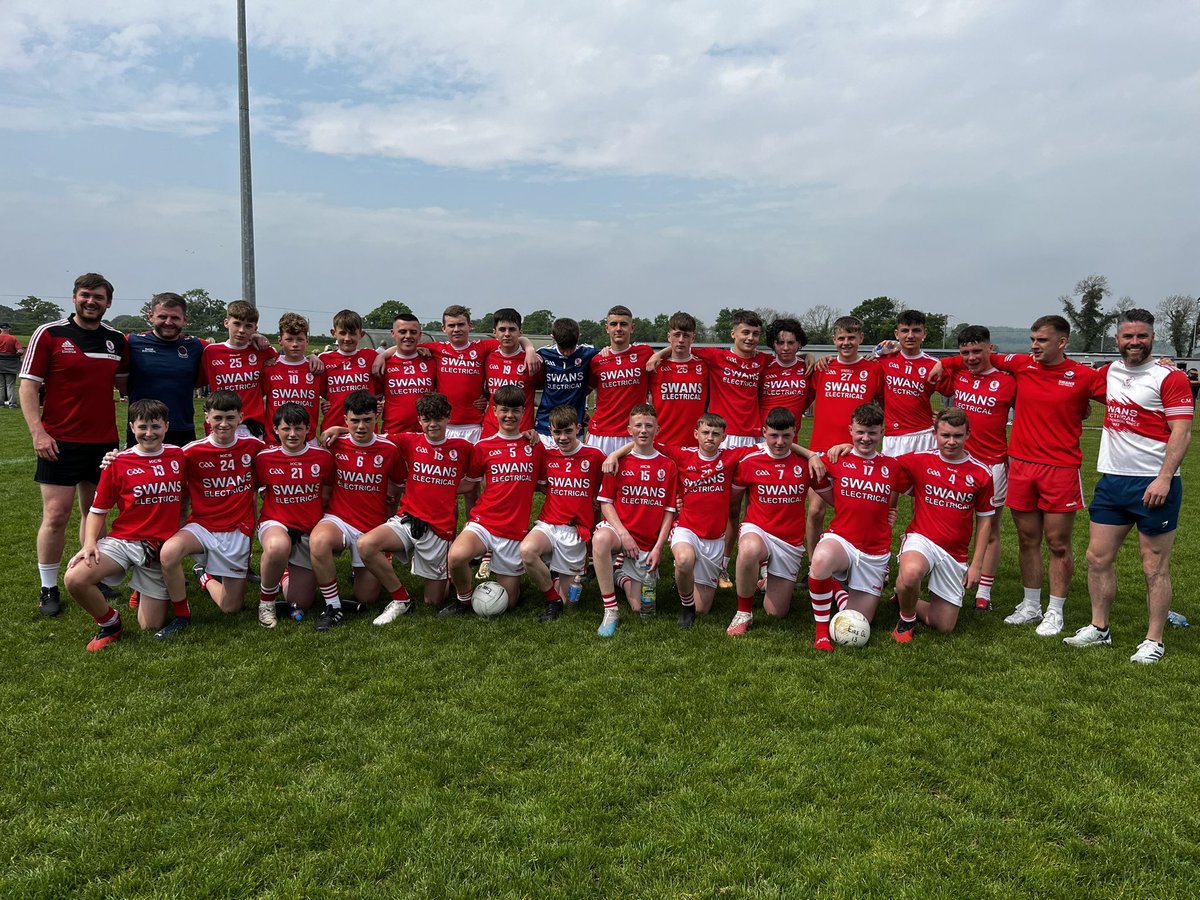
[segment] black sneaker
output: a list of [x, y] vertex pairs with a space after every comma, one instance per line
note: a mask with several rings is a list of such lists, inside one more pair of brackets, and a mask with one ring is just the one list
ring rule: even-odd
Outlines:
[[56, 586], [51, 588], [42, 588], [40, 594], [38, 606], [38, 610], [41, 615], [45, 617], [56, 617], [60, 615], [62, 611], [59, 588]]
[[467, 614], [471, 608], [469, 603], [461, 603], [455, 599], [445, 604], [437, 613], [437, 618], [443, 619]]
[[540, 623], [548, 623], [556, 620], [563, 614], [563, 603], [560, 599], [559, 601], [548, 601], [545, 605], [544, 610], [539, 619]]
[[101, 582], [98, 586], [103, 597], [110, 602], [118, 597], [118, 591], [114, 588]]
[[341, 608], [335, 608], [326, 606], [313, 625], [316, 631], [323, 632], [328, 631], [342, 622], [344, 614]]
[[177, 635], [185, 629], [190, 626], [190, 617], [184, 616], [177, 616], [154, 634], [154, 638], [160, 641], [167, 640]]
[[678, 628], [690, 628], [695, 624], [696, 618], [696, 611], [694, 606], [683, 606], [677, 621]]

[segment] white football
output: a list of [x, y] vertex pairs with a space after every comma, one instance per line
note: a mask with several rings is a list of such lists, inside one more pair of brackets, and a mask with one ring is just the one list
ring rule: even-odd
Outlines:
[[845, 609], [834, 615], [830, 623], [830, 635], [833, 642], [839, 645], [851, 647], [862, 647], [868, 643], [871, 631], [870, 624], [863, 614], [855, 610]]
[[474, 612], [481, 617], [495, 617], [504, 613], [508, 607], [508, 595], [505, 589], [496, 582], [488, 581], [477, 586], [473, 592], [471, 605]]

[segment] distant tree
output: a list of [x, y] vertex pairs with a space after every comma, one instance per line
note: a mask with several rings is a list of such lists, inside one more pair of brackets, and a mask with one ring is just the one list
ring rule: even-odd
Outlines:
[[599, 347], [607, 346], [609, 342], [603, 323], [594, 320], [585, 319], [579, 320], [580, 330], [580, 342], [583, 344], [589, 344]]
[[527, 334], [542, 335], [550, 335], [553, 323], [556, 317], [550, 309], [538, 309], [523, 316], [522, 331]]
[[[1088, 352], [1099, 350], [1104, 337], [1118, 316], [1116, 311], [1106, 312], [1102, 305], [1104, 298], [1111, 293], [1106, 277], [1092, 274], [1076, 283], [1073, 296], [1062, 295], [1059, 299], [1066, 317], [1072, 325], [1072, 348]], [[1074, 297], [1079, 299], [1077, 306]]]
[[364, 324], [367, 328], [391, 330], [396, 318], [402, 314], [412, 315], [412, 311], [406, 303], [393, 299], [385, 301], [377, 307], [370, 311], [364, 318]]
[[712, 343], [725, 343], [729, 342], [732, 329], [732, 318], [739, 308], [724, 307], [720, 309], [715, 320], [709, 336]]
[[490, 334], [494, 329], [494, 313], [490, 312], [478, 319], [472, 322], [472, 331], [479, 333], [486, 333]]
[[864, 337], [864, 344], [874, 344], [880, 341], [894, 337], [896, 318], [901, 309], [900, 304], [895, 300], [886, 296], [878, 296], [864, 301], [850, 311], [850, 315], [860, 319], [863, 325]]
[[806, 333], [810, 344], [832, 344], [832, 326], [834, 321], [842, 315], [841, 311], [827, 305], [819, 304], [802, 313], [798, 318]]
[[1190, 355], [1194, 339], [1194, 328], [1199, 306], [1197, 299], [1187, 295], [1171, 295], [1164, 299], [1157, 308], [1158, 318], [1156, 329], [1159, 335], [1169, 341], [1176, 357], [1184, 357]]
[[926, 327], [927, 333], [925, 347], [942, 348], [948, 344], [946, 331], [950, 315], [941, 313], [926, 313]]
[[149, 327], [146, 318], [142, 316], [124, 314], [114, 318], [107, 323], [112, 327], [127, 334], [132, 333], [146, 331]]
[[32, 295], [28, 295], [18, 303], [13, 318], [14, 331], [25, 333], [31, 332], [41, 325], [59, 319], [63, 317], [63, 311], [60, 306], [50, 301], [46, 301]]
[[0, 304], [0, 321], [13, 324], [17, 318], [17, 313], [15, 309], [6, 305]]

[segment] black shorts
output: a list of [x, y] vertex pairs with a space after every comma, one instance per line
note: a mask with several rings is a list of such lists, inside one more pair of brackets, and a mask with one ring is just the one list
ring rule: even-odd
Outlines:
[[58, 441], [58, 458], [55, 462], [38, 457], [34, 478], [35, 482], [42, 484], [74, 487], [82, 482], [98, 484], [100, 477], [100, 464], [107, 451], [119, 448], [117, 442], [86, 443]]
[[[195, 428], [180, 430], [168, 430], [164, 438], [163, 444], [183, 447], [197, 439], [197, 434]], [[133, 435], [131, 430], [127, 429], [125, 449], [133, 448], [136, 444], [136, 440]]]

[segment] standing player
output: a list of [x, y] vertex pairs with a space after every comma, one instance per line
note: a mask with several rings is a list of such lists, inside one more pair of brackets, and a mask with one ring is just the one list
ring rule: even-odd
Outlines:
[[307, 440], [316, 439], [321, 399], [326, 393], [325, 371], [313, 372], [306, 356], [308, 346], [309, 322], [305, 317], [293, 312], [287, 312], [279, 319], [279, 341], [283, 354], [275, 365], [266, 368], [263, 375], [263, 384], [267, 425], [267, 444], [278, 445], [280, 440], [273, 427], [276, 412], [285, 403], [299, 404], [308, 412], [309, 418]]
[[1194, 405], [1187, 377], [1177, 369], [1160, 366], [1151, 359], [1154, 337], [1154, 317], [1143, 308], [1125, 311], [1118, 321], [1116, 341], [1121, 358], [1108, 367], [1106, 385], [1106, 414], [1098, 462], [1100, 477], [1090, 509], [1091, 521], [1088, 551], [1088, 584], [1092, 610], [1091, 623], [1064, 640], [1070, 646], [1110, 645], [1109, 616], [1116, 589], [1115, 556], [1131, 529], [1136, 524], [1147, 590], [1148, 626], [1146, 636], [1130, 659], [1133, 663], [1154, 664], [1164, 656], [1163, 631], [1173, 596], [1169, 565], [1181, 507], [1182, 489], [1179, 467], [1190, 443]]
[[[677, 312], [669, 319], [667, 336], [669, 355], [659, 360], [651, 378], [651, 401], [657, 412], [659, 424], [657, 444], [678, 448], [694, 445], [697, 422], [706, 411], [708, 403], [709, 366], [691, 351], [697, 326], [695, 318], [686, 312]], [[722, 438], [724, 435], [724, 420], [722, 420]]]
[[503, 308], [494, 312], [494, 335], [499, 346], [488, 355], [485, 364], [485, 391], [489, 396], [489, 404], [484, 417], [482, 435], [486, 437], [496, 433], [498, 429], [494, 407], [494, 397], [497, 390], [504, 385], [515, 385], [522, 389], [525, 397], [524, 411], [520, 424], [520, 430], [527, 431], [534, 429], [536, 408], [535, 397], [539, 379], [528, 366], [527, 354], [520, 345], [522, 317], [518, 311], [512, 308]]
[[323, 431], [331, 427], [345, 427], [347, 423], [344, 412], [345, 399], [352, 393], [362, 390], [377, 396], [382, 394], [381, 380], [374, 370], [377, 355], [375, 349], [359, 346], [364, 336], [364, 326], [362, 316], [353, 310], [343, 309], [334, 315], [331, 333], [337, 347], [319, 354], [319, 360], [324, 365], [326, 382], [326, 398], [329, 402], [329, 407], [324, 416], [321, 427]]
[[[128, 399], [131, 404], [142, 399], [157, 399], [165, 402], [170, 411], [169, 427], [164, 444], [182, 447], [196, 439], [193, 398], [194, 389], [199, 382], [205, 340], [183, 333], [187, 320], [187, 301], [179, 293], [159, 293], [150, 299], [151, 308], [148, 318], [152, 331], [129, 335], [130, 361], [128, 387]], [[131, 427], [127, 434], [126, 447], [134, 447], [135, 441]]]
[[[936, 631], [949, 632], [955, 627], [965, 592], [978, 584], [988, 546], [988, 534], [996, 525], [990, 468], [969, 455], [966, 449], [970, 428], [967, 416], [961, 409], [953, 408], [940, 411], [935, 420], [936, 449], [905, 454], [897, 459], [911, 484], [914, 501], [913, 517], [900, 546], [896, 587], [901, 617], [892, 635], [898, 643], [911, 642], [917, 620]], [[928, 575], [930, 600], [919, 599], [920, 584]], [[973, 530], [975, 534], [975, 550], [969, 567], [967, 560]]]
[[772, 408], [783, 407], [791, 411], [795, 419], [798, 434], [804, 415], [812, 401], [812, 382], [805, 359], [801, 358], [800, 351], [807, 345], [807, 335], [798, 321], [790, 318], [781, 318], [773, 321], [768, 327], [766, 336], [767, 342], [774, 350], [775, 356], [763, 372], [759, 403], [760, 418], [764, 421]]
[[894, 332], [900, 352], [881, 357], [880, 362], [884, 375], [885, 434], [882, 452], [893, 457], [934, 448], [933, 413], [930, 399], [935, 389], [929, 377], [938, 360], [922, 350], [926, 332], [926, 316], [922, 311], [907, 309], [899, 314]]
[[540, 348], [537, 352], [543, 361], [543, 387], [538, 407], [535, 426], [544, 446], [550, 449], [557, 445], [549, 420], [551, 410], [561, 405], [569, 406], [576, 410], [577, 422], [583, 429], [587, 421], [587, 400], [590, 389], [589, 378], [592, 360], [600, 350], [589, 345], [579, 346], [580, 332], [578, 322], [569, 318], [559, 318], [551, 325], [554, 345]]
[[606, 455], [627, 443], [630, 411], [639, 404], [645, 404], [650, 380], [647, 363], [653, 352], [648, 346], [631, 342], [633, 330], [632, 312], [622, 304], [609, 309], [605, 322], [605, 329], [611, 344], [592, 361], [590, 380], [596, 392], [596, 407], [588, 427], [587, 444], [600, 448]]
[[118, 445], [113, 392], [114, 385], [124, 394], [128, 357], [126, 336], [104, 324], [102, 319], [112, 303], [113, 287], [101, 274], [88, 273], [75, 279], [72, 298], [74, 311], [68, 318], [40, 326], [32, 335], [23, 360], [19, 398], [38, 461], [34, 479], [41, 487], [42, 517], [37, 536], [37, 557], [41, 588], [38, 609], [43, 616], [56, 617], [62, 612], [58, 578], [66, 530], [76, 495], [81, 513], [80, 541], [100, 476], [100, 463], [106, 453]]
[[396, 352], [386, 358], [383, 376], [384, 410], [383, 414], [384, 432], [392, 439], [403, 433], [414, 433], [422, 430], [417, 411], [417, 404], [420, 398], [436, 390], [436, 360], [418, 353], [421, 328], [418, 318], [410, 313], [402, 313], [393, 321], [392, 336]]
[[261, 349], [255, 340], [260, 311], [248, 302], [240, 300], [229, 303], [224, 324], [228, 332], [228, 341], [221, 343], [208, 344], [203, 348], [202, 367], [204, 379], [213, 391], [226, 390], [233, 392], [240, 400], [242, 434], [265, 438], [266, 415], [263, 388], [263, 372], [269, 360], [273, 360], [278, 354], [271, 348]]

